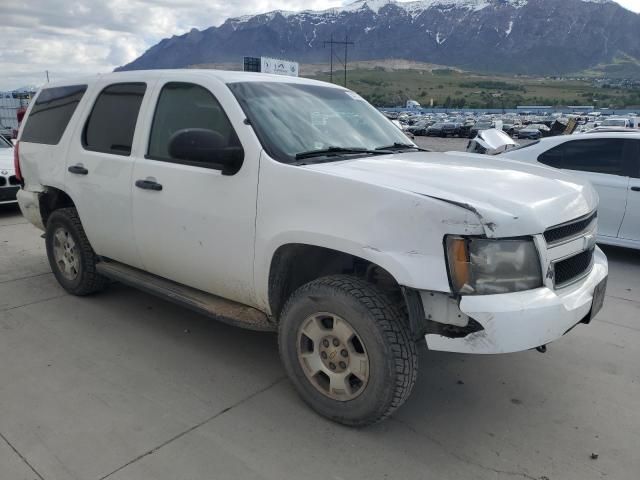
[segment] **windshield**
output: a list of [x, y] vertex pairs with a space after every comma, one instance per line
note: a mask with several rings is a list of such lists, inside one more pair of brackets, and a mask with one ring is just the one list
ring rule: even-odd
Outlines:
[[475, 124], [475, 128], [480, 129], [488, 129], [492, 128], [492, 124], [487, 122], [479, 122]]
[[[287, 163], [296, 162], [296, 156], [303, 153], [328, 149], [352, 149], [373, 150], [400, 144], [410, 144], [408, 138], [384, 116], [358, 95], [350, 91], [340, 88], [281, 82], [241, 82], [228, 85], [246, 114], [267, 153], [277, 160]], [[333, 153], [332, 158], [342, 159], [343, 155]]]

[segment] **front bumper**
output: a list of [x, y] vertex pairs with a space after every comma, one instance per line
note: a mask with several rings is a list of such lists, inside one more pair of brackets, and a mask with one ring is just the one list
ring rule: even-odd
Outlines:
[[588, 276], [577, 283], [562, 289], [554, 290], [544, 287], [529, 291], [506, 294], [478, 296], [463, 296], [459, 304], [460, 311], [480, 324], [483, 329], [461, 338], [451, 338], [438, 334], [426, 334], [425, 339], [430, 350], [464, 353], [485, 354], [507, 353], [526, 350], [547, 344], [561, 337], [577, 324], [589, 317], [595, 288], [608, 274], [607, 259], [600, 249], [596, 248], [593, 268]]

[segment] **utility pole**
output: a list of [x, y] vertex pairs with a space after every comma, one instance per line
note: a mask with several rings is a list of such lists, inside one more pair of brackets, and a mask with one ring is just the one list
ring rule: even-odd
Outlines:
[[350, 45], [354, 45], [354, 42], [349, 41], [346, 35], [344, 41], [334, 41], [332, 34], [330, 40], [323, 42], [323, 47], [326, 47], [327, 44], [330, 45], [330, 82], [333, 82], [333, 71], [334, 49], [334, 45], [344, 45], [344, 56], [342, 59], [336, 55], [336, 59], [343, 64], [344, 70], [344, 86], [347, 87], [347, 80], [348, 48]]
[[47, 83], [49, 83], [49, 74], [48, 70], [45, 71], [46, 75]]

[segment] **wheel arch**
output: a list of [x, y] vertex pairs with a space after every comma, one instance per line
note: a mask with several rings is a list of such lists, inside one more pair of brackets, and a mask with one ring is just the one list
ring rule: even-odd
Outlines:
[[53, 211], [63, 208], [76, 207], [75, 203], [68, 193], [61, 189], [54, 187], [46, 186], [43, 191], [39, 196], [39, 203], [40, 215], [42, 220], [42, 224], [46, 227], [48, 219]]
[[394, 276], [386, 269], [372, 260], [346, 252], [326, 247], [303, 243], [287, 243], [277, 248], [271, 259], [268, 276], [268, 303], [271, 315], [277, 321], [287, 300], [295, 290], [307, 283], [325, 276], [339, 274], [347, 274], [366, 279], [382, 288], [399, 301], [403, 300], [402, 288]]

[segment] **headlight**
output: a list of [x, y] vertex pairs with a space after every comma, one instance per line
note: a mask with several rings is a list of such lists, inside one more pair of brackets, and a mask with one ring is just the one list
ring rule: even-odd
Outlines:
[[446, 240], [446, 244], [450, 278], [454, 292], [465, 295], [475, 295], [498, 294], [534, 289], [542, 286], [542, 279], [541, 268], [537, 250], [532, 239], [497, 240], [470, 237], [448, 236]]

